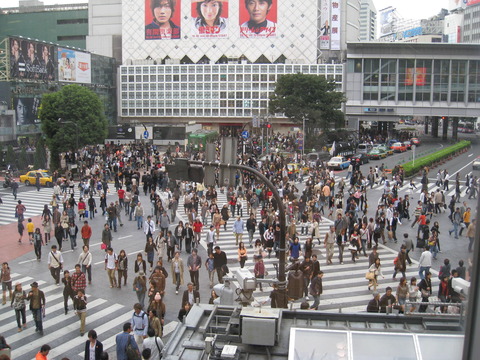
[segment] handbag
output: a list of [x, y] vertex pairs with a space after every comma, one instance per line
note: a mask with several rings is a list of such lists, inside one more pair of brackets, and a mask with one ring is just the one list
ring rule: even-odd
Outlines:
[[351, 244], [350, 244], [347, 249], [351, 251], [357, 251], [357, 247]]
[[369, 280], [374, 280], [375, 275], [374, 272], [368, 271], [367, 272], [365, 276], [366, 279]]
[[131, 335], [128, 335], [128, 340], [126, 348], [126, 352], [127, 358], [129, 360], [138, 360], [140, 359], [138, 353], [136, 349], [135, 350], [131, 344]]
[[100, 248], [101, 246], [101, 250], [106, 250], [107, 249], [107, 245], [105, 243], [101, 243]]
[[423, 298], [427, 298], [430, 297], [430, 293], [426, 290], [425, 289], [421, 289], [421, 295]]

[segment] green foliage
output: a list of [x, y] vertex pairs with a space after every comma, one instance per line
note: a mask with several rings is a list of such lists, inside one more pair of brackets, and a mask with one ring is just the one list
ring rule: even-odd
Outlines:
[[471, 142], [463, 140], [456, 144], [415, 160], [415, 165], [413, 165], [413, 161], [408, 162], [402, 165], [406, 176], [410, 176], [415, 174], [419, 171], [426, 166], [430, 166], [434, 163], [444, 159], [450, 156], [456, 152], [465, 148], [470, 147]]
[[306, 134], [313, 134], [313, 129], [318, 129], [325, 130], [329, 128], [340, 128], [344, 126], [344, 114], [340, 109], [342, 104], [346, 99], [343, 93], [335, 91], [335, 81], [328, 81], [322, 76], [299, 74], [295, 74], [283, 75], [278, 79], [274, 93], [270, 96], [269, 109], [270, 114], [279, 113], [283, 113], [295, 123], [301, 124], [305, 118]]
[[22, 147], [18, 160], [18, 162], [17, 164], [19, 169], [26, 169], [28, 165], [28, 163], [26, 149], [25, 147]]
[[42, 130], [46, 137], [46, 143], [51, 152], [51, 166], [55, 169], [59, 167], [59, 153], [70, 150], [75, 152], [77, 143], [79, 148], [88, 145], [92, 145], [103, 143], [107, 133], [107, 122], [104, 112], [103, 105], [99, 97], [92, 91], [87, 88], [75, 84], [65, 86], [59, 91], [53, 93], [45, 94], [42, 99], [42, 107], [39, 116], [41, 120]]
[[5, 161], [5, 162], [7, 165], [11, 165], [16, 163], [16, 159], [14, 150], [12, 145], [8, 145], [7, 150]]
[[44, 169], [46, 166], [46, 156], [47, 156], [45, 148], [45, 143], [42, 136], [41, 136], [37, 142], [36, 146], [36, 150], [34, 156], [34, 165], [35, 169]]

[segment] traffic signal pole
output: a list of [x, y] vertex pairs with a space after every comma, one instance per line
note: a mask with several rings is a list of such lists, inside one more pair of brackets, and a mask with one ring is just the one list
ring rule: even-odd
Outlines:
[[277, 202], [279, 211], [280, 227], [279, 265], [278, 280], [278, 292], [277, 303], [279, 308], [287, 308], [288, 303], [285, 272], [286, 264], [286, 214], [283, 202], [276, 188], [271, 181], [260, 172], [250, 167], [242, 165], [212, 162], [188, 160], [188, 165], [201, 165], [204, 169], [207, 165], [209, 167], [228, 168], [241, 170], [252, 174], [264, 182], [264, 183], [272, 192], [273, 196]]

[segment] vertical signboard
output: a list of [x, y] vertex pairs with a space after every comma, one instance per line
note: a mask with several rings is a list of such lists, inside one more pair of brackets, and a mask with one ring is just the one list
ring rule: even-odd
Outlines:
[[228, 37], [228, 0], [191, 0], [191, 15], [193, 24], [192, 29], [192, 37], [197, 38], [223, 38]]
[[321, 9], [320, 20], [321, 24], [320, 33], [320, 49], [330, 49], [330, 0], [321, 0]]
[[181, 0], [145, 0], [145, 39], [148, 40], [171, 39], [180, 39], [181, 35], [180, 20], [181, 22]]
[[330, 43], [331, 41], [330, 48], [332, 50], [340, 50], [341, 25], [340, 21], [341, 19], [341, 0], [335, 0], [331, 2], [331, 34]]
[[243, 38], [271, 38], [276, 36], [277, 16], [277, 0], [239, 0], [239, 14], [240, 36]]

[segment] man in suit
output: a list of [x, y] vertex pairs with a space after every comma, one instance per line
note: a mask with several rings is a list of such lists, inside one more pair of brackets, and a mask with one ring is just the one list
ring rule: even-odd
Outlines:
[[192, 307], [195, 303], [197, 298], [200, 302], [200, 296], [199, 291], [195, 290], [194, 291], [194, 286], [191, 282], [187, 284], [187, 290], [184, 291], [182, 298], [182, 307], [185, 303], [189, 303]]

